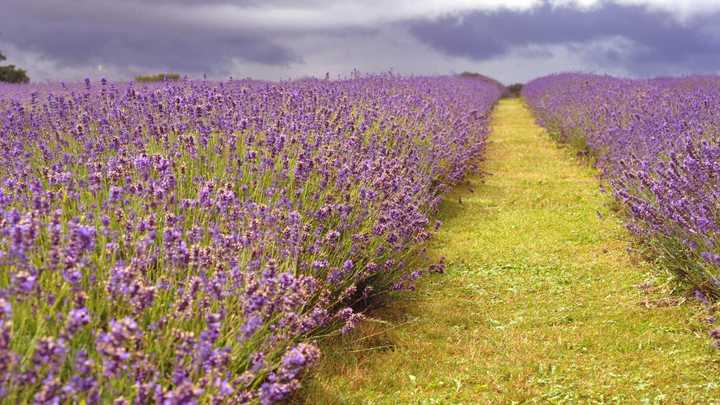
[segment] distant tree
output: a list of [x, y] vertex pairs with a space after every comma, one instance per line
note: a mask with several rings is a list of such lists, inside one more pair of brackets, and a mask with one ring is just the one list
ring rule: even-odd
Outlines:
[[0, 66], [0, 82], [19, 83], [28, 83], [30, 80], [25, 70], [17, 68], [13, 65], [7, 65], [5, 66]]
[[504, 97], [509, 98], [516, 98], [521, 96], [523, 85], [522, 83], [515, 83], [506, 87], [506, 91], [504, 95]]
[[135, 81], [142, 82], [147, 82], [170, 81], [176, 81], [181, 79], [180, 74], [176, 73], [158, 73], [160, 74], [148, 75], [144, 75], [135, 77]]
[[[0, 66], [0, 82], [19, 83], [28, 83], [30, 80], [25, 70], [18, 68], [13, 65], [6, 65], [4, 66]], [[0, 62], [5, 61], [6, 57], [0, 52]]]

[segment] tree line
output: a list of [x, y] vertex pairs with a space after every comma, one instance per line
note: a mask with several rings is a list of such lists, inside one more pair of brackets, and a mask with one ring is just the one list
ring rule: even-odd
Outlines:
[[[19, 83], [28, 83], [30, 79], [25, 70], [18, 68], [11, 64], [9, 65], [4, 65], [0, 66], [0, 82]], [[0, 62], [6, 61], [6, 57], [0, 52]]]

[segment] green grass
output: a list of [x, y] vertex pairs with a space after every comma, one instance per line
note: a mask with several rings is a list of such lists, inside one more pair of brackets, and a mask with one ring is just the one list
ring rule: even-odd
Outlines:
[[517, 403], [711, 403], [720, 396], [720, 354], [710, 346], [702, 307], [670, 292], [671, 286], [652, 274], [650, 267], [628, 254], [629, 236], [612, 210], [611, 197], [600, 193], [595, 171], [575, 156], [574, 150], [558, 146], [536, 125], [521, 99], [503, 100], [496, 110], [483, 174], [471, 178], [446, 198], [440, 214], [444, 223], [432, 246], [431, 255], [447, 257], [447, 273], [426, 278], [415, 293], [408, 293], [371, 314], [377, 321], [368, 321], [355, 333], [326, 343], [324, 360], [299, 397], [308, 404], [332, 403], [365, 404], [405, 403], [434, 404]]

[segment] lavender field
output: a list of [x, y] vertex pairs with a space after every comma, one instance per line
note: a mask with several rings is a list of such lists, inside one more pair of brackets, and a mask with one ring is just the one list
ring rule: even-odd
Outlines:
[[144, 85], [104, 81], [68, 84], [0, 85], [0, 331], [0, 397], [6, 403], [212, 403], [277, 402], [296, 390], [305, 371], [321, 354], [316, 343], [326, 337], [349, 332], [363, 316], [355, 310], [367, 302], [394, 291], [412, 289], [417, 278], [427, 272], [442, 271], [442, 264], [429, 264], [421, 253], [437, 225], [434, 216], [443, 193], [477, 165], [488, 131], [488, 113], [503, 90], [494, 83], [450, 77], [407, 78], [385, 75], [336, 81], [304, 80], [287, 82], [233, 81], [178, 81]]
[[[714, 380], [720, 334], [714, 310], [720, 291], [719, 143], [718, 138], [720, 80], [714, 76], [636, 80], [584, 74], [558, 74], [532, 80], [514, 100], [503, 86], [480, 75], [404, 77], [391, 74], [359, 76], [350, 79], [281, 81], [227, 80], [93, 81], [0, 86], [0, 344], [0, 403], [116, 403], [120, 404], [277, 403], [433, 402], [442, 398], [474, 402], [523, 401], [550, 395], [541, 383], [527, 383], [526, 376], [550, 357], [562, 370], [553, 386], [583, 380], [564, 394], [566, 399], [598, 398], [703, 402], [720, 394]], [[577, 366], [581, 355], [560, 345], [547, 354], [547, 341], [566, 341], [572, 347], [590, 342], [599, 349]], [[589, 158], [610, 190], [615, 212], [604, 206]], [[624, 221], [640, 251], [625, 253], [629, 239], [613, 227], [614, 218]], [[508, 375], [503, 387], [487, 393], [481, 376]], [[458, 382], [469, 356], [478, 370]], [[661, 287], [656, 279], [663, 269], [675, 275]], [[382, 311], [398, 311], [416, 321], [401, 321]], [[591, 380], [583, 376], [600, 368], [612, 371]], [[437, 388], [454, 386], [455, 393], [437, 397]], [[642, 299], [649, 312], [624, 304]], [[637, 390], [644, 378], [656, 391]], [[513, 360], [490, 361], [498, 353]], [[577, 158], [574, 163], [556, 141]]]
[[[534, 80], [524, 88], [524, 96], [537, 115], [540, 123], [556, 133], [562, 141], [586, 147], [595, 155], [614, 196], [619, 200], [626, 214], [628, 228], [643, 242], [648, 254], [693, 289], [700, 300], [707, 303], [720, 295], [720, 197], [720, 141], [717, 134], [720, 123], [720, 79], [716, 76], [698, 76], [636, 80], [581, 74], [560, 74]], [[720, 329], [715, 335], [720, 341]]]
[[720, 399], [720, 0], [392, 0], [1, 0], [0, 5], [0, 405], [222, 405], [719, 404]]

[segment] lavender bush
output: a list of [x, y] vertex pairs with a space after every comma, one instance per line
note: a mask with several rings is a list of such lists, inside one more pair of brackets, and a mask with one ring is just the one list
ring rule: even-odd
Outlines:
[[350, 330], [360, 319], [356, 303], [391, 291], [410, 288], [423, 271], [417, 258], [435, 223], [430, 222], [444, 190], [467, 172], [484, 146], [488, 112], [502, 91], [496, 85], [457, 78], [405, 78], [378, 76], [339, 81], [308, 80], [280, 83], [245, 81], [212, 82], [186, 81], [144, 85], [102, 82], [65, 85], [0, 86], [0, 329], [0, 399], [10, 403], [109, 402], [123, 403], [276, 402], [298, 388], [302, 374], [318, 357], [317, 338]]
[[720, 77], [695, 76], [683, 78], [664, 78], [649, 80], [631, 80], [583, 74], [561, 74], [538, 79], [525, 86], [523, 93], [540, 122], [565, 141], [587, 146], [598, 157], [598, 164], [607, 178], [614, 194], [628, 212], [628, 227], [645, 242], [651, 254], [691, 286], [703, 300], [708, 296], [719, 297], [720, 288], [720, 167]]

